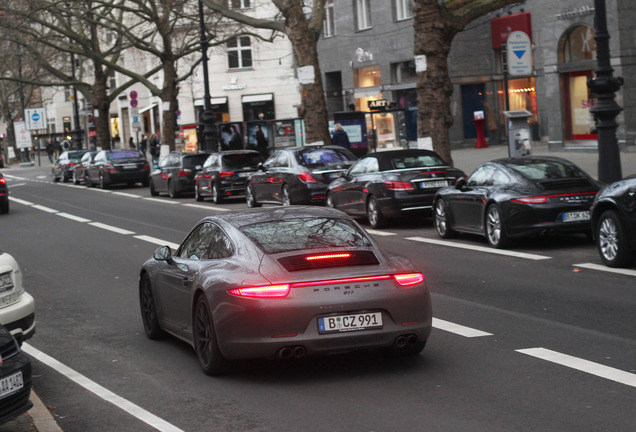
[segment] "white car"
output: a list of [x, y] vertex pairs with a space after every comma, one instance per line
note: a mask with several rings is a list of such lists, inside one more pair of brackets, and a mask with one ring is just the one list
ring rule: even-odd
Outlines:
[[0, 323], [7, 328], [20, 344], [34, 335], [35, 331], [35, 303], [33, 297], [24, 290], [22, 273], [17, 262], [10, 254], [0, 251]]

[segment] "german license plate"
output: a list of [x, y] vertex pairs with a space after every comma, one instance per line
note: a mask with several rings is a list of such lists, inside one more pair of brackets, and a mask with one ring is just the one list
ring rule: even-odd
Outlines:
[[3, 291], [11, 289], [14, 286], [13, 281], [11, 276], [11, 272], [6, 272], [1, 274], [0, 275], [0, 292]]
[[318, 318], [318, 322], [319, 334], [327, 333], [342, 332], [366, 330], [380, 328], [382, 328], [382, 314], [379, 312], [374, 312], [372, 313], [365, 313], [322, 317]]
[[137, 165], [135, 164], [126, 164], [121, 167], [124, 169], [136, 169], [137, 167]]
[[439, 181], [424, 181], [419, 184], [420, 189], [437, 188], [445, 187], [449, 185], [447, 180], [441, 180]]
[[590, 220], [590, 218], [589, 211], [580, 211], [576, 212], [569, 212], [563, 213], [562, 218], [563, 222], [567, 222], [586, 221]]
[[5, 397], [19, 390], [24, 386], [22, 374], [20, 370], [19, 372], [4, 378], [0, 380], [0, 398]]

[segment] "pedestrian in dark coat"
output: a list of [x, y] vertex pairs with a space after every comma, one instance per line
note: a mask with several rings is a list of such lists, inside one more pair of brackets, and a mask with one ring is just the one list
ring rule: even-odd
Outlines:
[[336, 123], [334, 126], [334, 132], [332, 136], [332, 142], [334, 145], [338, 145], [348, 149], [350, 149], [350, 142], [347, 134], [340, 123]]

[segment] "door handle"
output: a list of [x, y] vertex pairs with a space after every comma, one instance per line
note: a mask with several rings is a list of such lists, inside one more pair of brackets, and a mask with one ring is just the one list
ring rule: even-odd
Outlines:
[[192, 283], [192, 279], [187, 277], [183, 277], [182, 280], [183, 285], [186, 286], [191, 285]]

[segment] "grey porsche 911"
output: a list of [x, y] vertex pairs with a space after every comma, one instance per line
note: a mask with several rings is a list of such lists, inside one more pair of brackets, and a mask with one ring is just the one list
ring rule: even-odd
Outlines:
[[387, 349], [401, 355], [418, 355], [423, 349], [431, 332], [432, 314], [430, 294], [423, 274], [405, 257], [386, 254], [352, 218], [335, 209], [304, 206], [254, 209], [209, 216], [197, 223], [174, 253], [168, 246], [160, 247], [141, 269], [139, 288], [141, 314], [146, 335], [151, 339], [158, 339], [168, 333], [194, 346], [201, 367], [206, 374], [216, 375], [228, 372], [234, 360], [256, 358], [286, 358], [321, 355], [368, 349]]

